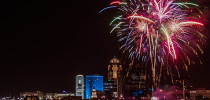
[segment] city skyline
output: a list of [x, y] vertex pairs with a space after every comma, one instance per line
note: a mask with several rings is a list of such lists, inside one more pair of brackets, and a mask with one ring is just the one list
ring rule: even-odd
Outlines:
[[[14, 1], [1, 1], [0, 5], [1, 9], [1, 26], [0, 30], [1, 34], [1, 53], [0, 64], [1, 68], [0, 79], [2, 80], [0, 83], [0, 96], [9, 96], [10, 94], [15, 95], [19, 95], [20, 92], [31, 91], [36, 91], [38, 90], [51, 93], [52, 92], [60, 92], [64, 90], [71, 92], [75, 92], [75, 76], [79, 74], [87, 75], [98, 74], [104, 76], [107, 80], [107, 66], [110, 60], [115, 56], [119, 59], [124, 59], [121, 53], [118, 49], [118, 44], [116, 39], [113, 34], [109, 34], [111, 27], [109, 27], [110, 18], [112, 17], [110, 12], [104, 12], [108, 15], [106, 16], [99, 14], [100, 10], [109, 5], [110, 1], [104, 0], [93, 0], [89, 1], [79, 0], [71, 1], [67, 0], [63, 1], [29, 1], [18, 0]], [[210, 80], [207, 80], [209, 76], [208, 73], [210, 69], [208, 66], [208, 60], [210, 56], [210, 49], [209, 38], [208, 43], [204, 48], [204, 55], [201, 55], [202, 65], [198, 64], [189, 67], [189, 73], [194, 81], [193, 85], [198, 88], [210, 88]], [[205, 34], [209, 37], [209, 12], [204, 23], [207, 30]], [[210, 2], [206, 1], [207, 2], [198, 2], [207, 7]], [[209, 8], [205, 8], [209, 11]]]

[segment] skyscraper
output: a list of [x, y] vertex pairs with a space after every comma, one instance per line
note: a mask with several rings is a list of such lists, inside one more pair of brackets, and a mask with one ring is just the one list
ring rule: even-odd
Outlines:
[[122, 76], [120, 75], [122, 70], [122, 65], [121, 65], [119, 60], [115, 57], [114, 58], [110, 60], [110, 64], [108, 66], [108, 81], [117, 81], [118, 76]]
[[76, 92], [75, 90], [76, 94], [75, 92], [76, 96], [82, 96], [82, 99], [84, 99], [84, 92], [85, 88], [83, 87], [85, 87], [84, 82], [84, 76], [82, 75], [77, 75], [76, 78]]
[[87, 76], [86, 77], [85, 82], [86, 90], [85, 97], [86, 99], [90, 99], [91, 98], [91, 94], [94, 88], [96, 91], [100, 91], [103, 92], [103, 76], [95, 75], [89, 75]]
[[127, 91], [126, 95], [127, 97], [132, 96], [145, 97], [147, 93], [146, 86], [146, 76], [144, 67], [143, 67], [139, 64], [135, 64], [131, 66], [132, 65], [130, 65], [126, 78], [126, 93]]
[[123, 96], [123, 88], [124, 90], [123, 83], [122, 67], [122, 66], [120, 62], [120, 60], [118, 60], [115, 56], [114, 58], [110, 60], [110, 64], [108, 66], [108, 81], [104, 83], [104, 91], [106, 92], [107, 96], [112, 97], [116, 97]]

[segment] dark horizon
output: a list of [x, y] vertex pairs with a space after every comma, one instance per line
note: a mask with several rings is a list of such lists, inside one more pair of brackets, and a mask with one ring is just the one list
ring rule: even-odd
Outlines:
[[[15, 0], [11, 1], [0, 1], [1, 9], [0, 8], [1, 15], [0, 31], [1, 35], [0, 38], [1, 51], [0, 64], [1, 68], [0, 79], [1, 79], [0, 86], [0, 96], [9, 96], [11, 91], [11, 95], [19, 95], [19, 92], [32, 91], [55, 92], [61, 92], [65, 90], [68, 92], [75, 92], [75, 76], [78, 74], [90, 75], [95, 73], [102, 75], [106, 78], [107, 76], [107, 65], [109, 64], [109, 60], [116, 56], [120, 59], [122, 59], [121, 52], [118, 48], [119, 44], [118, 44], [114, 34], [109, 33], [111, 29], [109, 23], [114, 15], [112, 11], [99, 14], [99, 11], [105, 7], [109, 6], [109, 0], [76, 0], [72, 1], [68, 0], [60, 1], [44, 1], [40, 0], [36, 1]], [[210, 49], [209, 38], [207, 44], [204, 48], [205, 53], [201, 57], [203, 64], [192, 65], [189, 69], [189, 73], [194, 81], [193, 86], [200, 88], [210, 88], [210, 84], [209, 75], [210, 67], [208, 67], [208, 59], [210, 59]], [[206, 18], [205, 24], [207, 37], [209, 37], [209, 22], [210, 18], [209, 14], [205, 14]], [[202, 6], [208, 7], [210, 2], [206, 0], [207, 1], [199, 2]], [[205, 8], [206, 9], [209, 13], [209, 8]]]

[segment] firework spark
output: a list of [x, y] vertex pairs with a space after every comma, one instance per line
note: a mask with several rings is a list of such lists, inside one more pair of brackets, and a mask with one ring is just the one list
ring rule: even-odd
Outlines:
[[156, 81], [159, 75], [155, 76], [157, 72], [161, 77], [161, 72], [155, 70], [158, 68], [162, 71], [162, 68], [165, 68], [170, 75], [172, 67], [178, 69], [177, 66], [181, 68], [182, 65], [187, 71], [189, 66], [193, 61], [189, 58], [193, 58], [193, 53], [198, 59], [198, 54], [203, 54], [203, 50], [202, 50], [200, 45], [204, 43], [207, 38], [200, 32], [204, 24], [199, 21], [199, 15], [193, 16], [190, 14], [192, 11], [202, 13], [199, 9], [199, 5], [189, 2], [176, 2], [176, 0], [124, 0], [120, 1], [114, 1], [110, 3], [110, 7], [105, 8], [100, 11], [100, 13], [105, 10], [114, 8], [119, 10], [120, 14], [118, 17], [114, 17], [110, 24], [114, 26], [110, 33], [114, 32], [116, 30], [117, 35], [119, 38], [119, 42], [124, 44], [119, 48], [121, 49], [129, 54], [129, 58], [133, 59], [134, 58], [146, 63], [151, 62], [152, 69], [153, 73], [153, 81]]

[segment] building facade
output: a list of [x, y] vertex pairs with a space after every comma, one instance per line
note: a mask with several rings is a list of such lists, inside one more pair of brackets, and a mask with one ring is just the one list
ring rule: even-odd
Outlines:
[[39, 100], [43, 100], [44, 99], [44, 95], [41, 91], [37, 91], [35, 92], [24, 92], [20, 93], [20, 100], [24, 100], [24, 98], [29, 97], [38, 97]]
[[107, 98], [114, 98], [112, 97], [116, 98], [117, 96], [117, 83], [116, 83], [112, 81], [108, 81], [104, 82], [104, 91], [106, 95]]
[[59, 100], [65, 97], [72, 96], [74, 96], [74, 93], [45, 93], [44, 98], [45, 96], [45, 100]]
[[95, 75], [87, 75], [85, 81], [85, 89], [86, 87], [85, 92], [85, 97], [86, 99], [90, 99], [92, 94], [93, 89], [95, 89], [97, 91], [103, 92], [103, 76]]
[[82, 75], [77, 75], [76, 78], [76, 83], [75, 81], [76, 86], [75, 91], [76, 96], [82, 96], [82, 99], [84, 99], [85, 93], [85, 89], [84, 80], [84, 76]]
[[190, 99], [195, 100], [200, 99], [198, 100], [202, 99], [206, 99], [206, 100], [210, 99], [210, 90], [202, 89], [199, 89], [195, 90], [190, 90]]
[[140, 66], [140, 64], [135, 64], [131, 66], [130, 67], [127, 74], [126, 79], [126, 84], [125, 88], [127, 92], [126, 95], [126, 97], [132, 96], [137, 97], [145, 97], [147, 96], [146, 83], [146, 76], [144, 67]]
[[38, 91], [34, 92], [24, 92], [20, 93], [20, 100], [59, 100], [63, 98], [63, 97], [74, 96], [75, 96], [74, 93], [65, 93], [67, 92], [63, 93], [45, 93]]
[[122, 66], [120, 60], [118, 60], [115, 56], [114, 58], [110, 60], [110, 62], [108, 66], [108, 79], [105, 83], [104, 81], [104, 92], [105, 92], [107, 97], [110, 98], [116, 98], [122, 96], [123, 96], [124, 92], [123, 94], [124, 88], [124, 84], [122, 83], [124, 83], [123, 79]]
[[120, 59], [119, 61], [115, 56], [114, 58], [110, 60], [110, 64], [108, 66], [108, 81], [113, 81], [117, 82], [118, 77], [121, 76], [122, 66], [120, 63]]

